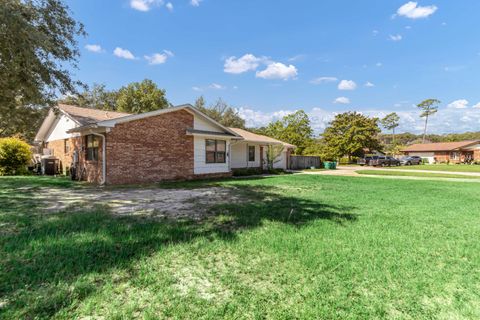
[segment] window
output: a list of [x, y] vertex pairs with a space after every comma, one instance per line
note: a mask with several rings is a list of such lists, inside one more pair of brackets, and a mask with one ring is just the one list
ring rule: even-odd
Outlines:
[[98, 161], [98, 160], [99, 139], [100, 138], [94, 135], [87, 135], [86, 138], [86, 147], [87, 145], [86, 152], [86, 160], [89, 161]]
[[222, 140], [215, 140], [207, 139], [206, 142], [206, 163], [226, 163], [226, 141]]
[[70, 152], [70, 145], [68, 139], [65, 139], [64, 142], [64, 153], [67, 154]]
[[452, 160], [459, 160], [460, 156], [459, 158], [459, 153], [457, 152], [451, 152], [450, 157]]
[[248, 161], [252, 162], [255, 161], [255, 146], [248, 146]]

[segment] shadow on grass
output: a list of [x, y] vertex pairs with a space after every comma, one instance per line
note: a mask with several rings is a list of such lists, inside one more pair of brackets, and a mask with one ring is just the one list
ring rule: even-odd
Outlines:
[[[37, 214], [35, 204], [12, 196], [8, 208], [0, 208], [0, 223], [6, 225], [0, 237], [0, 296], [8, 299], [7, 303], [0, 311], [0, 317], [43, 318], [52, 317], [60, 311], [65, 312], [97, 290], [102, 286], [102, 281], [87, 281], [87, 276], [108, 277], [108, 272], [113, 269], [134, 273], [134, 263], [140, 258], [151, 255], [164, 247], [182, 243], [187, 243], [199, 238], [224, 241], [234, 241], [238, 232], [257, 228], [267, 221], [287, 224], [300, 228], [313, 220], [326, 219], [342, 224], [356, 219], [352, 208], [328, 205], [302, 197], [285, 195], [272, 186], [259, 186], [243, 185], [234, 187], [241, 201], [216, 205], [210, 209], [212, 214], [202, 221], [180, 221], [141, 219], [130, 217], [119, 218], [110, 215], [107, 207], [99, 207], [92, 211], [70, 213], [66, 211], [53, 214], [41, 215]], [[9, 193], [13, 194], [19, 191], [11, 186], [3, 190], [2, 197]], [[27, 189], [21, 192], [27, 193], [32, 192]]]

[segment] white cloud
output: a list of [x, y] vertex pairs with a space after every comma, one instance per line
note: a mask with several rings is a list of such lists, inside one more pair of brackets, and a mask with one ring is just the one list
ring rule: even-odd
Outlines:
[[341, 90], [355, 90], [357, 86], [357, 85], [354, 81], [350, 80], [341, 80], [338, 86], [338, 89]]
[[476, 104], [471, 108], [476, 109], [480, 109], [480, 102]]
[[92, 44], [89, 44], [85, 45], [85, 47], [88, 51], [96, 53], [100, 53], [105, 51], [104, 50], [100, 45]]
[[244, 119], [246, 122], [247, 127], [258, 127], [268, 125], [270, 122], [278, 120], [282, 118], [287, 115], [294, 113], [297, 110], [281, 110], [273, 112], [267, 112], [257, 111], [252, 109], [248, 107], [242, 107], [237, 110], [240, 117]]
[[389, 35], [389, 39], [396, 42], [399, 41], [403, 40], [402, 39], [402, 35], [398, 34], [396, 35]]
[[375, 84], [374, 84], [369, 81], [367, 81], [364, 86], [367, 87], [375, 87]]
[[171, 12], [172, 12], [174, 8], [172, 3], [170, 2], [169, 2], [165, 5], [167, 9]]
[[194, 86], [193, 85], [192, 90], [199, 92], [203, 91], [200, 87]]
[[412, 27], [408, 25], [404, 27], [406, 28], [405, 29], [409, 30], [413, 28]]
[[379, 31], [377, 30], [373, 30], [372, 32], [373, 36], [377, 36], [379, 33]]
[[400, 16], [406, 17], [412, 19], [426, 18], [427, 17], [433, 14], [437, 11], [438, 7], [434, 5], [426, 6], [418, 6], [417, 2], [410, 1], [403, 5], [397, 10], [397, 14]]
[[224, 68], [224, 72], [229, 73], [236, 74], [240, 74], [249, 71], [257, 69], [260, 64], [265, 58], [261, 58], [257, 57], [252, 54], [246, 54], [238, 59], [234, 56], [229, 57], [225, 61]]
[[333, 103], [338, 104], [350, 104], [350, 99], [346, 97], [340, 97], [336, 98], [333, 102]]
[[277, 62], [272, 62], [268, 64], [266, 69], [261, 71], [257, 71], [256, 77], [260, 78], [269, 79], [280, 79], [287, 80], [290, 78], [294, 78], [297, 76], [298, 72], [296, 67], [292, 65], [287, 65]]
[[376, 65], [377, 67], [381, 67], [384, 65], [380, 62], [377, 62]]
[[145, 12], [149, 11], [152, 7], [156, 6], [160, 6], [163, 4], [163, 0], [130, 0], [130, 7], [136, 10], [140, 11]]
[[310, 82], [310, 83], [318, 85], [319, 84], [334, 82], [338, 81], [339, 80], [335, 77], [317, 77], [319, 78], [312, 79]]
[[118, 47], [116, 47], [113, 52], [115, 56], [116, 56], [120, 58], [132, 60], [136, 59], [135, 57], [129, 50]]
[[196, 7], [200, 6], [200, 3], [204, 0], [191, 0], [190, 3], [192, 6]]
[[299, 54], [297, 55], [296, 55], [288, 59], [289, 62], [292, 62], [304, 60], [306, 57], [306, 55], [304, 54]]
[[216, 83], [212, 83], [209, 87], [209, 88], [217, 90], [221, 90], [226, 89], [226, 87], [222, 85]]
[[169, 57], [173, 57], [174, 54], [170, 51], [168, 50], [164, 50], [163, 53], [155, 53], [150, 56], [146, 55], [144, 57], [149, 63], [151, 65], [156, 65], [165, 63]]
[[464, 109], [468, 108], [469, 101], [465, 99], [458, 99], [460, 100], [456, 100], [447, 105], [448, 108], [459, 109]]

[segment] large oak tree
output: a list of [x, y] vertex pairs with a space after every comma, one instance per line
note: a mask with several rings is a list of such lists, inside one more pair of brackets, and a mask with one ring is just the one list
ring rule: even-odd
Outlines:
[[1, 0], [0, 6], [0, 136], [19, 134], [30, 140], [33, 136], [42, 106], [53, 104], [57, 94], [65, 94], [76, 91], [79, 82], [72, 79], [71, 69], [68, 65], [75, 67], [79, 54], [76, 37], [85, 35], [83, 25], [74, 20], [67, 6], [61, 0]]

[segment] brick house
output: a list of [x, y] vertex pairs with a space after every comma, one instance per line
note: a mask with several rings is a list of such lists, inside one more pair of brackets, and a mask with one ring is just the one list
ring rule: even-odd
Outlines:
[[414, 156], [418, 156], [429, 159], [429, 163], [443, 163], [447, 162], [454, 163], [462, 163], [472, 161], [480, 161], [480, 140], [474, 141], [449, 142], [439, 143], [413, 144], [401, 150], [405, 155]]
[[263, 167], [266, 149], [270, 145], [283, 145], [283, 151], [276, 162], [274, 167], [288, 169], [289, 159], [293, 146], [265, 136], [254, 134], [244, 130], [225, 127], [189, 105], [184, 105], [135, 115], [123, 113], [84, 108], [62, 104], [51, 109], [42, 124], [34, 140], [41, 148], [60, 160], [61, 167], [64, 172], [73, 167], [78, 179], [101, 184], [115, 184], [144, 183], [168, 180], [186, 180], [213, 177], [223, 177], [232, 175], [232, 169], [247, 167]]

